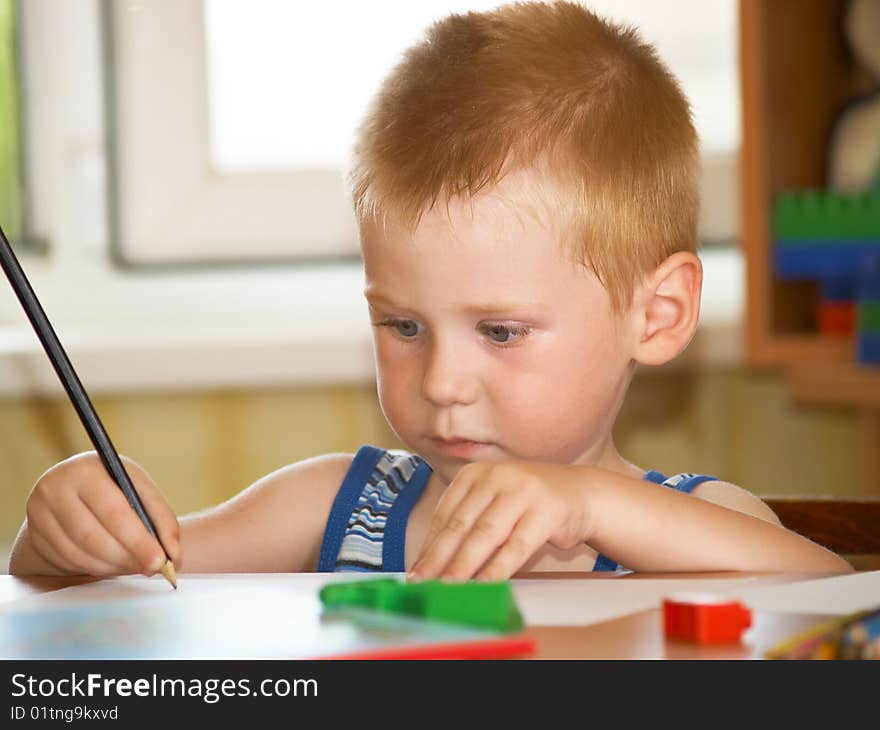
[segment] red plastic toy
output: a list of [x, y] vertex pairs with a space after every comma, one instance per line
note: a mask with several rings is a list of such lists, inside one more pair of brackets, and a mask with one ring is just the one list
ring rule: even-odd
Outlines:
[[706, 643], [721, 643], [738, 642], [743, 632], [751, 626], [751, 613], [749, 609], [738, 602], [727, 597], [708, 594], [680, 594], [663, 600], [664, 631], [667, 638]]

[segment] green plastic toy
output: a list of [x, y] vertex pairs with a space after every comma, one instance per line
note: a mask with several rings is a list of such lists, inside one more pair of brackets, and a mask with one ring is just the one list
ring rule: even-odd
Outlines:
[[772, 225], [774, 236], [781, 245], [793, 243], [801, 244], [812, 241], [824, 244], [827, 239], [844, 240], [849, 239], [880, 240], [880, 191], [876, 190], [859, 193], [840, 193], [824, 190], [805, 190], [781, 193], [773, 206]]
[[524, 623], [508, 581], [451, 583], [435, 580], [407, 583], [391, 578], [381, 578], [327, 584], [320, 591], [320, 599], [325, 608], [330, 610], [355, 607], [419, 617], [429, 620], [455, 623], [505, 632], [515, 632], [523, 629]]
[[858, 309], [858, 327], [860, 331], [876, 333], [880, 333], [880, 302], [874, 301], [867, 301], [860, 303]]

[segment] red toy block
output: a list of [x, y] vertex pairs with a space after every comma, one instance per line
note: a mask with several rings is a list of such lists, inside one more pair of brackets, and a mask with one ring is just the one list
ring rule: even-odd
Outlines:
[[680, 594], [663, 600], [664, 631], [667, 638], [684, 640], [699, 643], [720, 643], [739, 642], [742, 633], [751, 625], [751, 613], [749, 609], [738, 602], [727, 597], [708, 594]]
[[818, 330], [824, 334], [845, 336], [853, 334], [857, 328], [857, 309], [855, 301], [825, 301], [820, 304], [818, 310]]

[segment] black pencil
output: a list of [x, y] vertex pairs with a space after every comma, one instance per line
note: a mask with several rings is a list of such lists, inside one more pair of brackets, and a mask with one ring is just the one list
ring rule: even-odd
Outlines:
[[166, 561], [159, 571], [176, 590], [176, 576], [172, 560], [165, 549], [149, 516], [146, 511], [118, 454], [111, 442], [90, 400], [15, 255], [4, 232], [0, 226], [0, 262], [13, 289], [45, 350], [87, 433], [108, 472], [120, 488], [127, 500], [152, 536], [157, 540], [165, 553]]

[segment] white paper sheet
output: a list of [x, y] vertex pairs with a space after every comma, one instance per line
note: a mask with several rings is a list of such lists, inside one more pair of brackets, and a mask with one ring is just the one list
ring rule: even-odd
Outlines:
[[776, 585], [744, 586], [737, 595], [754, 610], [844, 615], [866, 609], [880, 608], [880, 571], [870, 571]]
[[514, 593], [527, 625], [541, 626], [588, 625], [644, 610], [661, 607], [663, 598], [678, 593], [712, 593], [733, 596], [739, 589], [759, 579], [751, 577], [700, 579], [626, 579], [622, 577], [603, 580], [544, 579], [538, 580], [524, 579], [513, 581]]
[[[17, 599], [0, 603], [0, 616], [7, 611], [32, 611], [62, 608], [95, 602], [137, 598], [160, 594], [175, 594], [174, 589], [159, 575], [149, 578], [137, 575], [110, 578], [43, 593], [33, 594]], [[182, 574], [177, 576], [181, 594], [210, 595], [223, 592], [234, 592], [237, 587], [257, 587], [268, 588], [285, 585], [310, 598], [313, 605], [318, 606], [318, 592], [323, 585], [331, 581], [346, 581], [375, 578], [375, 574], [359, 573], [257, 573], [253, 574]], [[386, 573], [383, 577], [404, 577], [405, 573]]]
[[648, 609], [660, 608], [664, 598], [680, 593], [714, 593], [738, 600], [753, 610], [781, 612], [844, 615], [865, 609], [880, 607], [880, 570], [823, 578], [781, 583], [773, 576], [737, 578], [687, 579], [626, 579], [620, 578], [605, 580], [514, 580], [514, 592], [527, 624], [544, 626], [587, 625]]
[[[737, 599], [754, 610], [841, 615], [880, 605], [880, 570], [818, 579], [808, 579], [780, 584], [774, 576], [670, 579], [636, 578], [623, 576], [601, 580], [553, 579], [517, 579], [512, 581], [514, 594], [528, 626], [587, 625], [662, 606], [663, 598], [680, 593], [714, 593]], [[313, 574], [180, 575], [181, 591], [202, 596], [216, 595], [219, 604], [225, 594], [249, 587], [267, 590], [280, 585], [288, 586], [297, 594], [296, 603], [311, 615], [319, 610], [318, 591], [326, 582], [376, 578], [371, 574]], [[163, 579], [128, 576], [37, 594], [0, 604], [0, 620], [5, 612], [49, 610], [101, 601], [134, 598], [172, 591]], [[403, 573], [385, 575], [403, 578]]]
[[351, 608], [323, 611], [318, 588], [331, 580], [352, 580], [351, 574], [338, 576], [286, 575], [187, 577], [177, 592], [160, 582], [141, 577], [127, 577], [75, 587], [7, 603], [0, 615], [0, 658], [70, 659], [165, 658], [316, 658], [357, 654], [401, 656], [413, 651], [437, 651], [466, 644], [505, 643], [508, 639], [498, 632], [452, 623], [423, 621], [411, 616]]

